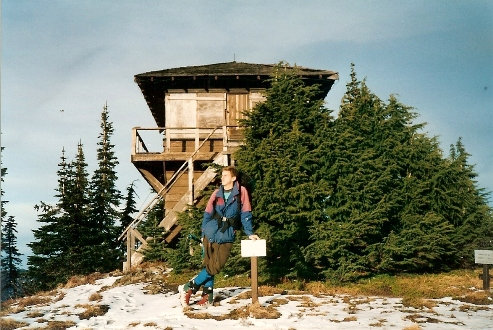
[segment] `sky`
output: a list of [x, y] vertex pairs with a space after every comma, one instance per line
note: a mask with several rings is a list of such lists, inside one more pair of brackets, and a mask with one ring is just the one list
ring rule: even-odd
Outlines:
[[118, 187], [123, 193], [130, 183], [136, 180], [138, 208], [149, 198], [150, 188], [130, 161], [131, 127], [156, 127], [150, 112], [133, 76], [140, 73], [178, 67], [237, 61], [251, 63], [274, 64], [282, 61], [310, 68], [337, 71], [340, 77], [326, 98], [326, 106], [336, 113], [350, 77], [350, 64], [354, 63], [359, 80], [364, 79], [371, 90], [385, 101], [393, 93], [403, 104], [414, 107], [419, 116], [415, 122], [426, 123], [425, 131], [430, 137], [437, 136], [445, 156], [460, 136], [477, 174], [478, 187], [493, 191], [493, 0], [437, 0], [328, 1], [252, 0], [246, 1], [68, 0], [1, 0], [1, 127], [2, 163], [8, 173], [2, 186], [7, 214], [14, 216], [18, 224], [18, 248], [25, 257], [32, 253], [26, 244], [34, 240], [32, 230], [39, 226], [34, 205], [40, 202], [55, 203], [58, 166], [64, 148], [69, 159], [75, 158], [78, 143], [82, 142], [90, 175], [97, 167], [96, 152], [102, 107], [107, 104], [114, 131], [112, 138], [118, 160]]
[[[251, 287], [236, 287], [214, 288], [215, 305], [204, 308], [198, 308], [194, 305], [183, 308], [180, 303], [179, 294], [163, 285], [158, 294], [146, 294], [146, 284], [112, 285], [120, 278], [112, 276], [97, 280], [92, 284], [85, 284], [69, 288], [59, 288], [42, 297], [39, 305], [29, 304], [23, 308], [12, 308], [18, 312], [1, 316], [5, 321], [12, 320], [28, 324], [18, 329], [32, 329], [46, 326], [48, 321], [73, 322], [71, 329], [198, 329], [306, 329], [421, 329], [426, 330], [479, 329], [484, 330], [493, 329], [492, 317], [493, 304], [485, 305], [477, 305], [447, 297], [435, 299], [425, 302], [429, 308], [407, 306], [400, 298], [322, 294], [276, 294], [272, 290], [263, 295], [259, 287], [259, 308], [251, 305]], [[96, 306], [107, 306], [107, 312], [93, 317], [84, 317], [88, 310], [94, 310]], [[273, 315], [277, 312], [278, 318], [269, 318], [265, 315]], [[197, 297], [192, 297], [193, 301], [200, 299], [200, 290]], [[248, 307], [252, 316], [246, 317]], [[477, 288], [472, 287], [471, 292], [477, 292]], [[51, 299], [51, 303], [45, 303], [46, 299]], [[210, 315], [204, 319], [204, 312]], [[234, 316], [241, 317], [235, 320]]]

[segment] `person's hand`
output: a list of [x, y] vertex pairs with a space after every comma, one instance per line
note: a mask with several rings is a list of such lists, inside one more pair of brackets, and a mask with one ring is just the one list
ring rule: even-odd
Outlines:
[[254, 240], [259, 240], [260, 239], [257, 235], [253, 234], [254, 235], [250, 235], [249, 238], [249, 239]]

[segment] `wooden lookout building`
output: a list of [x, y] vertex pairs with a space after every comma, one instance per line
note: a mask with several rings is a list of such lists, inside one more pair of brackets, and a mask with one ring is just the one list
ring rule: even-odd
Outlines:
[[[239, 120], [259, 102], [264, 100], [263, 92], [269, 87], [275, 65], [230, 62], [198, 66], [183, 67], [143, 73], [135, 75], [135, 81], [140, 88], [156, 123], [156, 127], [137, 127], [133, 129], [131, 161], [156, 193], [154, 197], [139, 213], [133, 222], [119, 238], [127, 238], [127, 261], [123, 267], [127, 269], [141, 261], [142, 255], [135, 248], [136, 238], [141, 242], [141, 249], [147, 245], [146, 241], [136, 229], [137, 225], [160, 200], [164, 200], [165, 216], [159, 226], [163, 227], [165, 232], [164, 240], [169, 243], [179, 234], [181, 227], [177, 220], [178, 213], [186, 210], [188, 206], [197, 203], [200, 193], [215, 177], [215, 171], [211, 168], [204, 169], [204, 164], [215, 163], [222, 165], [234, 164], [233, 152], [241, 145], [243, 138], [242, 130], [239, 126]], [[337, 72], [297, 67], [299, 74], [307, 85], [319, 84], [322, 93], [321, 98], [325, 98], [338, 76]]]

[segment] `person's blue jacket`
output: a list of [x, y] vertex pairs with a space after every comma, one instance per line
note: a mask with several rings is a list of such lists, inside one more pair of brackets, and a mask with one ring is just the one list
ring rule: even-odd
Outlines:
[[202, 224], [202, 236], [205, 236], [210, 242], [223, 243], [234, 242], [235, 238], [235, 230], [232, 225], [223, 232], [220, 229], [221, 224], [218, 224], [218, 220], [214, 216], [216, 212], [220, 217], [233, 218], [239, 214], [240, 216], [243, 230], [247, 236], [253, 235], [251, 205], [247, 190], [245, 187], [241, 186], [241, 210], [238, 210], [238, 204], [237, 200], [240, 196], [239, 185], [236, 181], [229, 197], [225, 202], [224, 193], [224, 188], [221, 184], [220, 188], [214, 191], [209, 200], [204, 213]]

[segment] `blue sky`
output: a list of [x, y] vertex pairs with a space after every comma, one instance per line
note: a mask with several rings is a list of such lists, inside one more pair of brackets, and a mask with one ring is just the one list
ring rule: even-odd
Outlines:
[[33, 206], [41, 201], [54, 202], [58, 165], [63, 147], [70, 159], [74, 158], [79, 140], [83, 143], [90, 174], [96, 167], [96, 147], [101, 109], [107, 101], [115, 132], [112, 139], [118, 159], [119, 188], [123, 191], [130, 182], [137, 179], [138, 206], [143, 205], [150, 189], [130, 162], [131, 127], [155, 127], [153, 119], [133, 76], [139, 73], [176, 67], [235, 61], [254, 63], [276, 63], [282, 60], [302, 66], [339, 72], [340, 78], [326, 98], [327, 106], [337, 112], [349, 75], [351, 62], [355, 62], [358, 78], [366, 78], [369, 88], [383, 100], [394, 93], [402, 103], [414, 107], [419, 116], [416, 122], [428, 122], [425, 131], [431, 136], [438, 136], [446, 157], [450, 146], [461, 136], [478, 174], [478, 186], [493, 192], [493, 2], [488, 0], [380, 1], [264, 1], [252, 0], [248, 1], [66, 0], [2, 0], [1, 97], [1, 144], [6, 148], [1, 156], [8, 173], [2, 186], [8, 214], [15, 216], [18, 223], [18, 243], [21, 254], [30, 254], [27, 243], [33, 240], [32, 229], [39, 226]]

